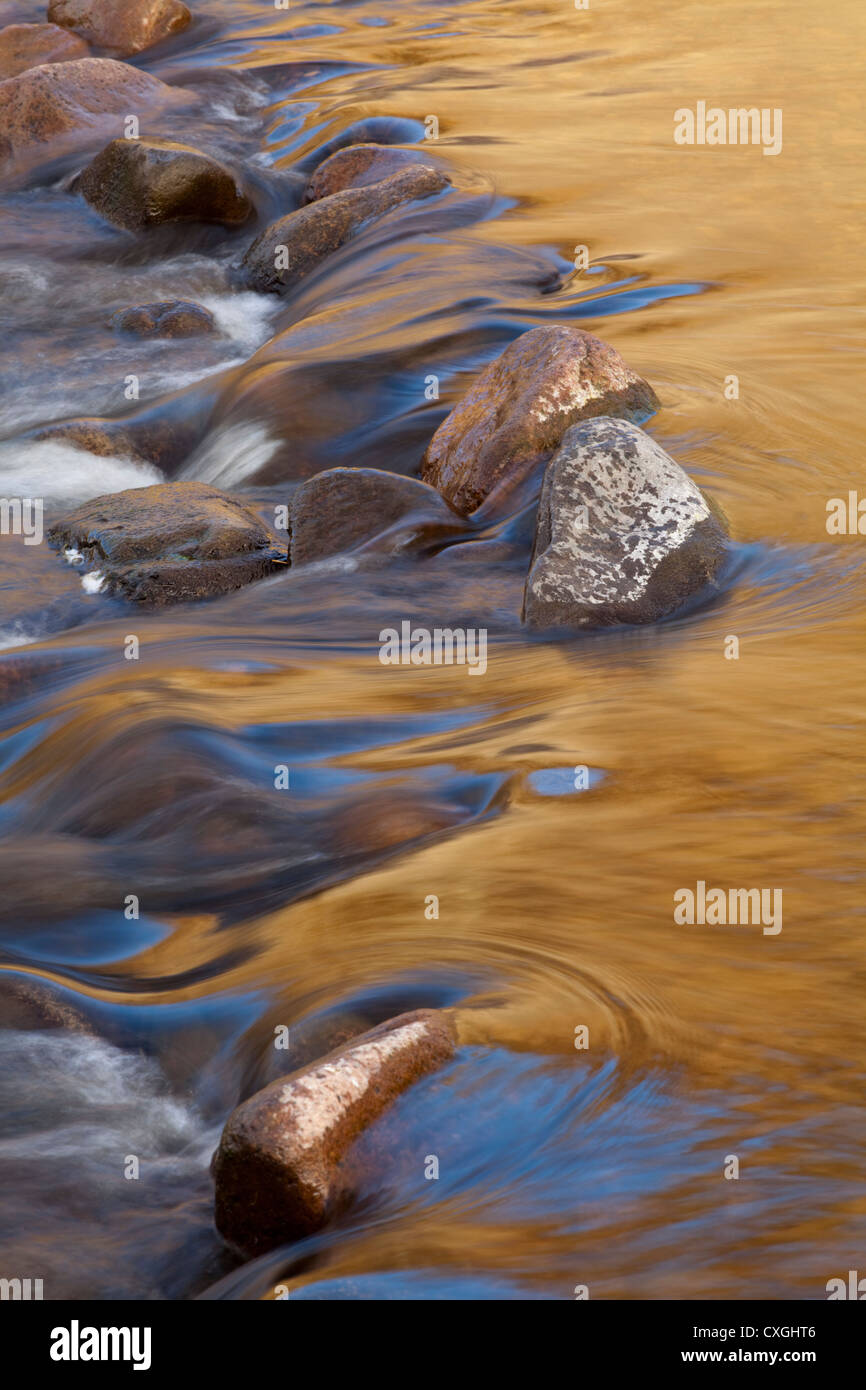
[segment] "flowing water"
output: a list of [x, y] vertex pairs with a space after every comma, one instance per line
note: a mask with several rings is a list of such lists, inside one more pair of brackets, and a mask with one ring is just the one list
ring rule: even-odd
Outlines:
[[[48, 518], [70, 501], [174, 476], [228, 486], [271, 515], [301, 477], [347, 462], [414, 474], [429, 437], [481, 366], [532, 325], [571, 322], [599, 334], [655, 386], [663, 407], [647, 427], [725, 509], [733, 540], [722, 598], [654, 627], [539, 641], [520, 629], [532, 509], [418, 558], [377, 567], [345, 560], [279, 576], [208, 603], [149, 613], [91, 593], [48, 547], [0, 537], [2, 741], [0, 1136], [3, 1272], [44, 1277], [46, 1297], [268, 1298], [279, 1281], [303, 1298], [569, 1298], [583, 1284], [594, 1298], [823, 1297], [827, 1279], [862, 1266], [866, 1230], [864, 1068], [863, 538], [827, 534], [826, 501], [862, 486], [863, 266], [861, 3], [618, 0], [578, 10], [567, 0], [365, 0], [279, 9], [256, 0], [201, 0], [193, 27], [137, 64], [196, 95], [182, 134], [243, 167], [261, 225], [298, 203], [302, 175], [347, 128], [374, 117], [373, 137], [413, 144], [434, 115], [455, 190], [374, 224], [283, 300], [237, 291], [231, 269], [253, 233], [187, 229], [141, 243], [107, 226], [67, 189], [81, 156], [31, 170], [0, 197], [0, 495], [45, 496]], [[274, 1076], [326, 1051], [335, 1039], [414, 1006], [454, 1007], [462, 1042], [456, 1061], [403, 1096], [384, 1122], [387, 1140], [353, 1211], [316, 1238], [241, 1265], [213, 1230], [209, 1158], [230, 1108]], [[489, 629], [488, 669], [382, 667], [377, 634], [402, 622]], [[783, 110], [783, 151], [676, 145], [673, 111], [702, 102]], [[172, 421], [175, 453], [159, 462], [95, 456], [39, 433], [54, 420], [121, 416]], [[673, 894], [697, 885], [783, 890], [783, 930], [675, 923]], [[123, 345], [106, 325], [115, 308], [183, 295], [217, 314], [219, 338]], [[40, 19], [41, 6], [11, 3], [8, 19]], [[124, 399], [128, 373], [140, 377], [140, 403]], [[289, 1026], [290, 1051], [274, 1049], [278, 1025]]]

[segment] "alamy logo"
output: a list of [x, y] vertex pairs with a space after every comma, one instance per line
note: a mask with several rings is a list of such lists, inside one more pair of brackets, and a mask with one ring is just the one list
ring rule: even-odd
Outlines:
[[72, 1320], [69, 1327], [55, 1327], [51, 1333], [50, 1358], [56, 1361], [133, 1361], [133, 1370], [148, 1370], [151, 1364], [151, 1328], [105, 1327], [80, 1326], [78, 1320]]
[[26, 1301], [43, 1299], [43, 1281], [40, 1277], [35, 1279], [27, 1278], [0, 1278], [0, 1300]]
[[43, 538], [43, 498], [0, 498], [0, 534], [23, 536], [25, 545], [39, 544]]
[[469, 675], [481, 675], [487, 670], [487, 629], [413, 628], [411, 622], [403, 620], [399, 634], [396, 628], [383, 629], [379, 635], [380, 648], [379, 661], [384, 665], [467, 665]]
[[674, 112], [674, 142], [681, 145], [719, 146], [724, 145], [761, 145], [763, 155], [777, 156], [782, 150], [782, 109], [734, 108], [707, 107], [706, 101], [698, 101], [695, 109], [681, 108]]
[[826, 529], [829, 535], [866, 535], [866, 498], [861, 500], [856, 490], [848, 490], [847, 499], [839, 498], [831, 498], [826, 504], [827, 517], [826, 522]]
[[835, 1277], [830, 1279], [825, 1286], [828, 1296], [828, 1301], [845, 1300], [866, 1301], [866, 1277], [860, 1278], [857, 1270], [849, 1270], [847, 1283], [842, 1277]]
[[763, 935], [776, 935], [782, 931], [782, 889], [714, 888], [707, 890], [706, 881], [697, 881], [696, 889], [681, 888], [674, 892], [674, 921], [680, 925], [763, 925]]

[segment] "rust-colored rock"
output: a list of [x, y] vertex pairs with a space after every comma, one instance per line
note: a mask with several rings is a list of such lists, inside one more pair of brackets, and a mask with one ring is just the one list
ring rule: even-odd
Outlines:
[[455, 1029], [447, 1013], [422, 1009], [392, 1019], [290, 1076], [275, 1081], [237, 1107], [226, 1124], [212, 1165], [216, 1188], [215, 1221], [225, 1239], [247, 1254], [258, 1254], [281, 1243], [313, 1233], [349, 1198], [345, 1160], [354, 1141], [411, 1085], [452, 1058], [455, 1048]]
[[112, 325], [119, 331], [146, 338], [152, 337], [173, 339], [208, 335], [216, 332], [216, 325], [213, 315], [202, 306], [190, 301], [167, 301], [151, 304], [131, 307], [117, 312], [112, 319]]
[[377, 182], [360, 188], [345, 189], [294, 211], [266, 228], [247, 250], [242, 263], [243, 278], [249, 287], [262, 292], [279, 292], [293, 287], [318, 266], [323, 259], [343, 245], [366, 223], [405, 203], [441, 192], [449, 182], [441, 172], [426, 164], [416, 164]]
[[187, 28], [191, 20], [190, 10], [179, 0], [50, 0], [47, 18], [57, 25], [74, 30], [96, 46], [118, 57], [130, 57]]
[[335, 468], [316, 475], [299, 488], [292, 501], [290, 520], [290, 556], [292, 565], [297, 566], [321, 560], [376, 541], [376, 548], [391, 553], [406, 549], [415, 543], [442, 537], [461, 528], [461, 521], [436, 490], [415, 479], [375, 469], [355, 468]]
[[124, 118], [131, 112], [139, 115], [189, 103], [193, 99], [188, 92], [170, 87], [151, 75], [112, 59], [91, 57], [33, 67], [0, 83], [0, 130], [2, 134], [0, 157], [8, 165], [35, 153], [49, 158], [87, 143], [97, 136], [122, 131]]
[[339, 150], [321, 163], [312, 174], [306, 189], [304, 201], [309, 203], [349, 188], [355, 188], [368, 186], [405, 169], [425, 162], [421, 152], [394, 146], [371, 144], [359, 144]]
[[421, 474], [459, 512], [468, 516], [494, 495], [497, 501], [530, 479], [540, 465], [548, 461], [566, 430], [578, 420], [604, 415], [642, 421], [660, 406], [651, 387], [626, 364], [614, 349], [589, 333], [570, 326], [543, 326], [524, 333], [481, 372], [470, 390], [437, 430], [422, 460]]
[[239, 225], [250, 216], [251, 205], [226, 167], [197, 149], [170, 141], [120, 138], [114, 140], [101, 151], [76, 180], [75, 191], [82, 194], [91, 206], [115, 226], [137, 232], [166, 222], [191, 221]]
[[285, 556], [256, 515], [229, 494], [205, 484], [190, 481], [161, 484], [94, 498], [54, 523], [47, 532], [48, 541], [84, 556], [83, 577], [92, 580], [88, 591], [112, 593], [138, 601], [160, 605], [215, 596], [240, 587], [273, 571]]
[[88, 45], [82, 38], [54, 24], [22, 23], [7, 26], [0, 30], [0, 81], [17, 75], [35, 66], [77, 60], [88, 56], [90, 51]]
[[188, 455], [198, 438], [198, 431], [194, 424], [171, 412], [164, 414], [152, 412], [136, 419], [113, 420], [96, 417], [86, 417], [55, 423], [33, 432], [27, 436], [41, 440], [57, 440], [100, 457], [123, 457], [156, 465], [164, 470], [173, 468]]

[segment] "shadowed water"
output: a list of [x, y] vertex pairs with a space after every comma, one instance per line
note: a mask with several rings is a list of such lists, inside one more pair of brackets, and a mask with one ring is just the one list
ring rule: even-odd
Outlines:
[[[44, 496], [47, 523], [72, 501], [172, 477], [204, 480], [240, 493], [266, 517], [315, 471], [348, 463], [414, 474], [431, 435], [483, 364], [536, 324], [575, 323], [612, 342], [663, 402], [648, 430], [724, 508], [733, 539], [722, 595], [654, 627], [540, 640], [522, 630], [519, 611], [533, 528], [533, 505], [396, 562], [357, 554], [272, 578], [212, 602], [150, 613], [82, 589], [81, 576], [46, 546], [0, 536], [0, 1082], [0, 1272], [45, 1278], [45, 1298], [268, 1298], [283, 1283], [295, 1298], [571, 1298], [580, 1284], [595, 1298], [823, 1298], [827, 1279], [861, 1265], [864, 1235], [863, 787], [863, 537], [827, 535], [826, 501], [862, 486], [862, 139], [853, 56], [864, 24], [855, 0], [823, 13], [803, 0], [707, 4], [451, 3], [294, 3], [287, 12], [246, 0], [201, 0], [192, 28], [135, 63], [196, 95], [181, 134], [241, 169], [256, 219], [241, 230], [175, 228], [142, 241], [107, 226], [68, 186], [94, 149], [35, 166], [0, 196], [0, 496]], [[365, 1180], [353, 1211], [316, 1237], [241, 1266], [213, 1230], [209, 1162], [223, 1122], [238, 1100], [354, 1031], [422, 1005], [454, 1007], [462, 1043], [454, 1062], [406, 1093], [369, 1138]], [[284, 299], [239, 291], [235, 266], [255, 232], [300, 203], [304, 173], [363, 120], [373, 138], [422, 144], [431, 113], [453, 189], [373, 223]], [[784, 150], [677, 147], [672, 114], [701, 100], [784, 110]], [[488, 629], [487, 669], [384, 667], [379, 632], [403, 622]], [[677, 925], [673, 895], [697, 883], [784, 891], [784, 927]], [[182, 296], [212, 309], [220, 334], [192, 342], [120, 340], [108, 323], [119, 307]], [[170, 418], [176, 447], [158, 459], [92, 455], [39, 432], [80, 415], [123, 420], [138, 437]], [[14, 3], [7, 22], [42, 18], [41, 6]], [[137, 404], [123, 395], [129, 372], [141, 381]], [[278, 1026], [290, 1027], [290, 1051], [273, 1048]], [[140, 660], [124, 659], [127, 635], [139, 637]]]

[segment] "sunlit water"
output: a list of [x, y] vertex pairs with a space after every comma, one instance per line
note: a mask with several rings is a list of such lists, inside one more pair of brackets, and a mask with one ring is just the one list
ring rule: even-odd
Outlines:
[[[65, 191], [85, 155], [33, 173], [0, 199], [0, 495], [43, 495], [52, 508], [165, 476], [156, 463], [94, 456], [37, 435], [52, 420], [125, 414], [124, 378], [141, 377], [139, 415], [170, 412], [180, 445], [166, 472], [245, 492], [264, 515], [319, 468], [350, 463], [414, 473], [430, 435], [482, 365], [527, 327], [568, 321], [598, 332], [653, 384], [664, 406], [648, 427], [725, 509], [734, 541], [722, 599], [655, 627], [541, 642], [520, 630], [520, 600], [532, 529], [531, 511], [435, 552], [388, 566], [350, 559], [280, 576], [208, 604], [149, 614], [83, 591], [80, 575], [46, 548], [2, 537], [1, 999], [9, 1026], [0, 1039], [3, 1273], [45, 1278], [45, 1297], [270, 1297], [278, 1281], [303, 1298], [569, 1298], [580, 1284], [594, 1297], [823, 1297], [827, 1279], [863, 1264], [864, 1183], [863, 537], [827, 535], [825, 503], [863, 484], [862, 73], [862, 6], [843, 0], [827, 11], [801, 0], [592, 3], [292, 3], [289, 13], [249, 0], [202, 0], [196, 25], [140, 65], [201, 95], [182, 133], [243, 168], [261, 225], [297, 204], [304, 170], [352, 123], [390, 116], [389, 138], [414, 143], [433, 114], [455, 191], [373, 225], [283, 301], [236, 291], [232, 269], [255, 229], [171, 233], [142, 249]], [[241, 1266], [213, 1231], [208, 1162], [224, 1119], [240, 1098], [354, 1030], [422, 1004], [455, 1008], [462, 1042], [455, 1063], [411, 1090], [390, 1113], [356, 1209], [318, 1237]], [[488, 670], [383, 668], [377, 634], [402, 621], [489, 629]], [[784, 149], [680, 147], [673, 142], [673, 110], [702, 101], [783, 109]], [[209, 305], [222, 332], [200, 342], [120, 343], [107, 324], [118, 307], [181, 295]], [[677, 925], [673, 895], [697, 884], [783, 890], [783, 927]], [[277, 1025], [290, 1026], [291, 1052], [274, 1051]], [[16, 4], [10, 18], [41, 19], [42, 6]], [[140, 637], [140, 661], [123, 659], [128, 634]], [[441, 378], [440, 401], [424, 398], [428, 375]], [[427, 1155], [439, 1157], [439, 1181], [424, 1179]]]

